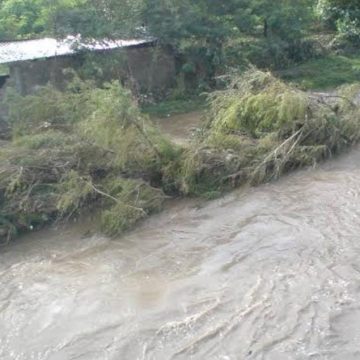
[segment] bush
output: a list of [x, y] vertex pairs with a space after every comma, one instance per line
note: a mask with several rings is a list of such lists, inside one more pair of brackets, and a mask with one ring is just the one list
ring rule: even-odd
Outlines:
[[312, 38], [295, 39], [292, 41], [287, 41], [274, 37], [268, 39], [248, 36], [250, 37], [241, 37], [237, 39], [230, 39], [224, 46], [224, 60], [227, 68], [246, 69], [250, 64], [262, 69], [281, 69], [293, 64], [299, 63], [304, 61], [322, 56], [326, 52], [318, 39]]
[[[100, 209], [104, 231], [113, 235], [126, 229], [132, 224], [152, 212], [160, 210], [164, 195], [161, 189], [163, 173], [170, 163], [179, 156], [180, 150], [161, 135], [141, 113], [130, 93], [116, 81], [98, 89], [93, 82], [82, 82], [76, 79], [64, 93], [49, 86], [42, 88], [35, 94], [23, 97], [10, 90], [7, 96], [10, 118], [13, 128], [13, 142], [0, 149], [0, 234], [7, 238], [15, 233], [38, 227], [59, 217], [69, 218], [95, 206]], [[153, 183], [161, 188], [151, 187]]]
[[206, 128], [187, 153], [183, 168], [183, 178], [182, 189], [189, 194], [199, 194], [217, 191], [246, 182], [259, 183], [277, 178], [283, 173], [302, 166], [312, 165], [331, 155], [337, 154], [360, 140], [360, 109], [352, 101], [360, 90], [360, 86], [357, 84], [339, 89], [337, 95], [326, 96], [307, 93], [284, 83], [271, 74], [252, 69], [230, 82], [226, 90], [213, 93], [209, 98], [210, 105], [209, 120]]

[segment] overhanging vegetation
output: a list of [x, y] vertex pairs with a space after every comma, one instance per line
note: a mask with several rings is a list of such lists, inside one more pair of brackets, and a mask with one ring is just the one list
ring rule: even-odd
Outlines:
[[360, 139], [360, 110], [353, 100], [360, 89], [359, 84], [338, 89], [337, 93], [326, 97], [302, 91], [283, 82], [269, 73], [251, 69], [240, 76], [233, 76], [226, 89], [212, 93], [209, 97], [208, 121], [188, 147], [182, 148], [174, 144], [158, 131], [140, 111], [129, 92], [115, 82], [99, 89], [91, 82], [74, 81], [64, 93], [49, 87], [41, 88], [37, 94], [24, 97], [10, 92], [7, 99], [14, 133], [13, 141], [0, 150], [0, 199], [1, 203], [0, 224], [1, 234], [6, 240], [17, 233], [41, 226], [60, 218], [71, 218], [96, 207], [100, 213], [102, 228], [105, 233], [115, 235], [131, 227], [138, 221], [161, 208], [165, 197], [177, 194], [204, 196], [210, 198], [218, 195], [227, 189], [246, 183], [256, 184], [278, 178], [281, 174], [302, 166], [312, 165], [349, 147]]

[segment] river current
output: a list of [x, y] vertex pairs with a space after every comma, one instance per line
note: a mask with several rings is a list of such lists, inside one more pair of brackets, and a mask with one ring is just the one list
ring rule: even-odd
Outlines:
[[271, 184], [235, 192], [221, 199], [203, 204], [196, 201], [179, 201], [168, 206], [166, 211], [149, 219], [134, 231], [117, 240], [97, 235], [84, 235], [84, 228], [77, 226], [54, 228], [27, 236], [0, 249], [0, 360], [153, 360], [171, 359], [266, 360], [360, 360], [360, 150], [356, 149], [350, 153], [317, 168], [300, 171]]

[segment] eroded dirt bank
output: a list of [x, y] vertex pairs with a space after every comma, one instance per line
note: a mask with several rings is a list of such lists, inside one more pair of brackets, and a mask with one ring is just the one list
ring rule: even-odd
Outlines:
[[204, 112], [199, 111], [192, 112], [183, 114], [173, 115], [172, 116], [158, 119], [154, 119], [155, 124], [157, 124], [164, 134], [168, 135], [175, 143], [183, 145], [187, 143], [191, 138], [192, 134], [197, 128], [201, 127], [204, 120]]

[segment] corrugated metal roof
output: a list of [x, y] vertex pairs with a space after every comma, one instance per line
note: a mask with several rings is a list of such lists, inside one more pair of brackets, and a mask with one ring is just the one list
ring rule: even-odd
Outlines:
[[64, 40], [59, 40], [51, 38], [10, 42], [6, 42], [0, 43], [0, 64], [22, 61], [54, 57], [58, 56], [75, 54], [81, 50], [95, 51], [106, 50], [149, 44], [155, 41], [155, 38], [127, 40], [111, 40], [93, 41], [82, 43], [78, 37], [69, 37]]

